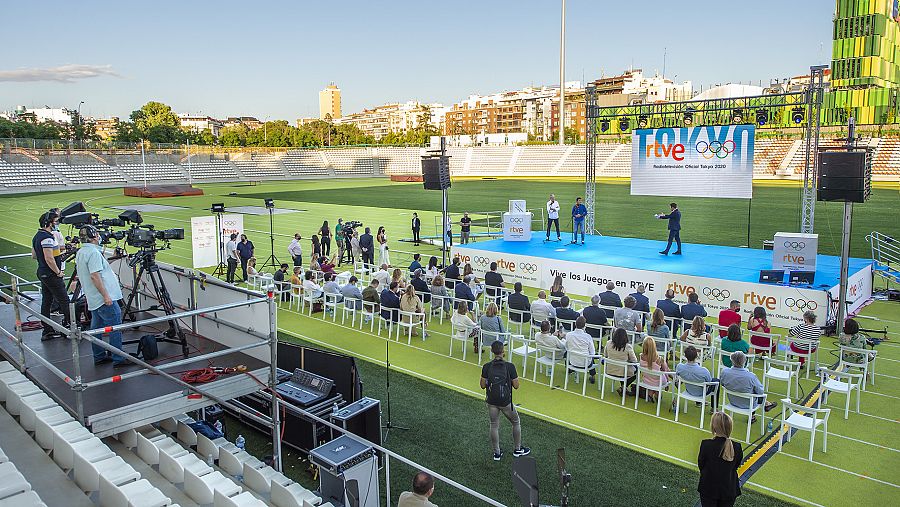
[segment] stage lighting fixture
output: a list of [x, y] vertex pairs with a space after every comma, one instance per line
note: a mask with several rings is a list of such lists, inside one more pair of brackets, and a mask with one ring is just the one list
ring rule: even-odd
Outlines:
[[626, 117], [621, 117], [618, 124], [619, 126], [619, 130], [621, 131], [625, 131], [629, 129], [630, 125], [629, 119]]
[[743, 121], [743, 113], [742, 109], [736, 109], [732, 111], [732, 123], [735, 124], [741, 124]]
[[799, 106], [793, 109], [791, 117], [793, 122], [797, 124], [803, 123], [805, 115], [803, 107]]
[[210, 209], [212, 213], [223, 213], [225, 212], [225, 208], [224, 203], [213, 203]]
[[762, 109], [756, 110], [756, 123], [761, 126], [767, 125], [768, 120], [768, 112]]
[[610, 124], [609, 120], [602, 120], [600, 123], [600, 131], [602, 132], [606, 132], [610, 129]]
[[267, 209], [271, 209], [275, 208], [275, 204], [272, 198], [265, 198], [264, 200], [265, 206]]
[[641, 115], [639, 118], [639, 122], [638, 123], [640, 128], [645, 128], [647, 127], [649, 122], [649, 118], [645, 115]]

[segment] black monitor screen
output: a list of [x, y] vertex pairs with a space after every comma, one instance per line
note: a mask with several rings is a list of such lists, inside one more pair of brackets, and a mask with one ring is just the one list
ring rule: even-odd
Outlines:
[[795, 284], [811, 284], [814, 282], [815, 272], [813, 271], [790, 271], [789, 277], [790, 283]]
[[759, 277], [759, 283], [782, 283], [784, 278], [784, 270], [761, 270]]

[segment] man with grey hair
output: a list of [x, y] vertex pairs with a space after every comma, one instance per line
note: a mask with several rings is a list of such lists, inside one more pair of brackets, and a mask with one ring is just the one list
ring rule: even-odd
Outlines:
[[618, 328], [622, 328], [630, 333], [633, 332], [639, 333], [643, 331], [642, 320], [642, 315], [634, 309], [637, 301], [631, 296], [626, 296], [623, 308], [617, 308], [614, 312], [614, 326]]
[[633, 297], [636, 302], [634, 310], [639, 312], [648, 313], [650, 312], [649, 298], [644, 294], [646, 291], [646, 285], [642, 283], [639, 283], [636, 288], [636, 292], [629, 294], [629, 296]]
[[545, 320], [551, 323], [552, 328], [555, 328], [556, 308], [546, 300], [547, 296], [545, 291], [541, 290], [538, 294], [538, 298], [532, 302], [530, 310], [531, 312], [532, 322], [538, 325]]
[[[721, 371], [719, 378], [721, 387], [733, 393], [760, 395], [765, 394], [762, 384], [754, 373], [746, 368], [746, 355], [741, 351], [735, 351], [730, 356], [732, 366]], [[744, 397], [736, 395], [729, 395], [728, 402], [738, 408], [746, 409], [751, 407], [751, 399], [755, 408], [765, 397]], [[768, 412], [776, 406], [776, 402], [765, 402], [764, 410]]]
[[[615, 282], [609, 281], [606, 286], [606, 291], [598, 294], [600, 300], [599, 304], [608, 307], [618, 308], [623, 306], [620, 296], [614, 292], [615, 286]], [[606, 314], [608, 319], [613, 319], [613, 310], [607, 309]]]
[[601, 337], [601, 330], [592, 326], [603, 326], [607, 325], [608, 321], [605, 311], [599, 307], [600, 297], [596, 295], [591, 298], [591, 305], [583, 308], [581, 313], [590, 327], [586, 327], [586, 332], [594, 338], [597, 339]]

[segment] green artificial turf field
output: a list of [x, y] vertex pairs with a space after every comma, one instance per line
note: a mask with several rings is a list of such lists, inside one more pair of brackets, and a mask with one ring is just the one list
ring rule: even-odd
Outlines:
[[[596, 489], [578, 490], [579, 505], [623, 505], [621, 497], [601, 501], [604, 490], [634, 495], [627, 503], [691, 505], [697, 445], [709, 432], [698, 428], [699, 416], [694, 406], [677, 424], [665, 406], [657, 419], [654, 406], [641, 402], [636, 412], [631, 397], [622, 408], [614, 395], [600, 401], [597, 386], [588, 386], [587, 396], [581, 396], [581, 384], [569, 383], [568, 392], [562, 392], [564, 377], [559, 370], [551, 382], [542, 372], [533, 383], [531, 365], [522, 374], [528, 379], [515, 397], [521, 412], [529, 417], [523, 431], [541, 465], [541, 482], [552, 481], [552, 453], [557, 446], [578, 453], [583, 467], [573, 470], [584, 488], [596, 483]], [[120, 212], [107, 206], [155, 203], [182, 207], [171, 211], [144, 213], [145, 221], [160, 228], [189, 227], [189, 217], [207, 215], [210, 203], [223, 201], [229, 206], [262, 205], [262, 197], [273, 197], [279, 207], [305, 211], [275, 216], [276, 254], [284, 259], [289, 236], [297, 230], [307, 238], [326, 220], [357, 219], [372, 227], [387, 226], [395, 264], [404, 264], [413, 246], [395, 241], [408, 237], [408, 222], [413, 210], [423, 217], [424, 235], [432, 234], [440, 198], [437, 192], [424, 192], [419, 184], [390, 183], [382, 178], [204, 186], [206, 196], [149, 200], [125, 197], [116, 189], [1, 197], [0, 202], [0, 253], [26, 251], [41, 211], [79, 199], [106, 218]], [[885, 322], [863, 321], [863, 327], [889, 326], [895, 341], [880, 345], [876, 381], [862, 396], [861, 412], [843, 420], [843, 397], [833, 394], [827, 454], [821, 452], [821, 439], [817, 439], [815, 465], [806, 461], [809, 435], [800, 434], [750, 479], [749, 489], [795, 503], [811, 505], [875, 505], [896, 503], [900, 496], [900, 448], [895, 442], [900, 422], [900, 343], [900, 306], [881, 301], [866, 308], [863, 314], [880, 318]], [[449, 358], [449, 325], [432, 322], [430, 339], [392, 345], [391, 361], [396, 370], [418, 378], [407, 381], [427, 395], [392, 396], [396, 417], [408, 417], [433, 433], [389, 446], [451, 477], [472, 478], [461, 481], [490, 496], [509, 502], [509, 459], [497, 468], [485, 451], [487, 426], [477, 382], [480, 370], [470, 349], [466, 362], [461, 361], [459, 346]], [[583, 184], [571, 182], [508, 180], [486, 181], [455, 181], [450, 194], [450, 211], [504, 211], [510, 198], [527, 198], [531, 206], [542, 206], [548, 192], [554, 192], [564, 204], [582, 192]], [[671, 198], [629, 197], [626, 184], [605, 182], [598, 185], [597, 224], [604, 234], [662, 239], [659, 221], [641, 218], [663, 209]], [[684, 241], [731, 245], [746, 245], [747, 201], [678, 198], [685, 215]], [[285, 309], [278, 317], [281, 330], [309, 342], [349, 353], [375, 365], [384, 363], [384, 338], [321, 320], [321, 315], [310, 318]], [[751, 245], [758, 246], [778, 230], [797, 230], [798, 187], [757, 185], [752, 207]], [[855, 208], [852, 248], [854, 256], [868, 256], [864, 235], [875, 229], [896, 236], [900, 230], [896, 215], [900, 196], [896, 186], [876, 189], [870, 202]], [[822, 253], [836, 254], [840, 236], [839, 205], [820, 203], [815, 212]], [[245, 225], [261, 259], [268, 256], [268, 215], [244, 215]], [[172, 249], [159, 254], [162, 261], [191, 265], [190, 241], [173, 241]], [[28, 278], [34, 278], [31, 260], [0, 260]], [[822, 364], [833, 362], [834, 339], [826, 338], [820, 350]], [[763, 505], [775, 501], [759, 495], [747, 495], [739, 505]], [[747, 418], [736, 417], [735, 436], [743, 437]], [[378, 398], [378, 373], [367, 384]], [[770, 388], [774, 400], [785, 388], [777, 383]], [[642, 480], [630, 482], [610, 476], [613, 472]], [[437, 249], [425, 246], [415, 251], [436, 255]], [[812, 380], [802, 380], [805, 393], [814, 387]], [[758, 426], [754, 426], [751, 440], [759, 436]], [[644, 454], [664, 461], [648, 460]]]

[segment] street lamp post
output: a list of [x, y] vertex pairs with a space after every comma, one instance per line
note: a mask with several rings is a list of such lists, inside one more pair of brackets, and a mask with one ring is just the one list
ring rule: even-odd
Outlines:
[[559, 113], [559, 145], [565, 145], [565, 82], [565, 32], [566, 10], [566, 0], [562, 0], [561, 5], [561, 20], [560, 43], [560, 90]]

